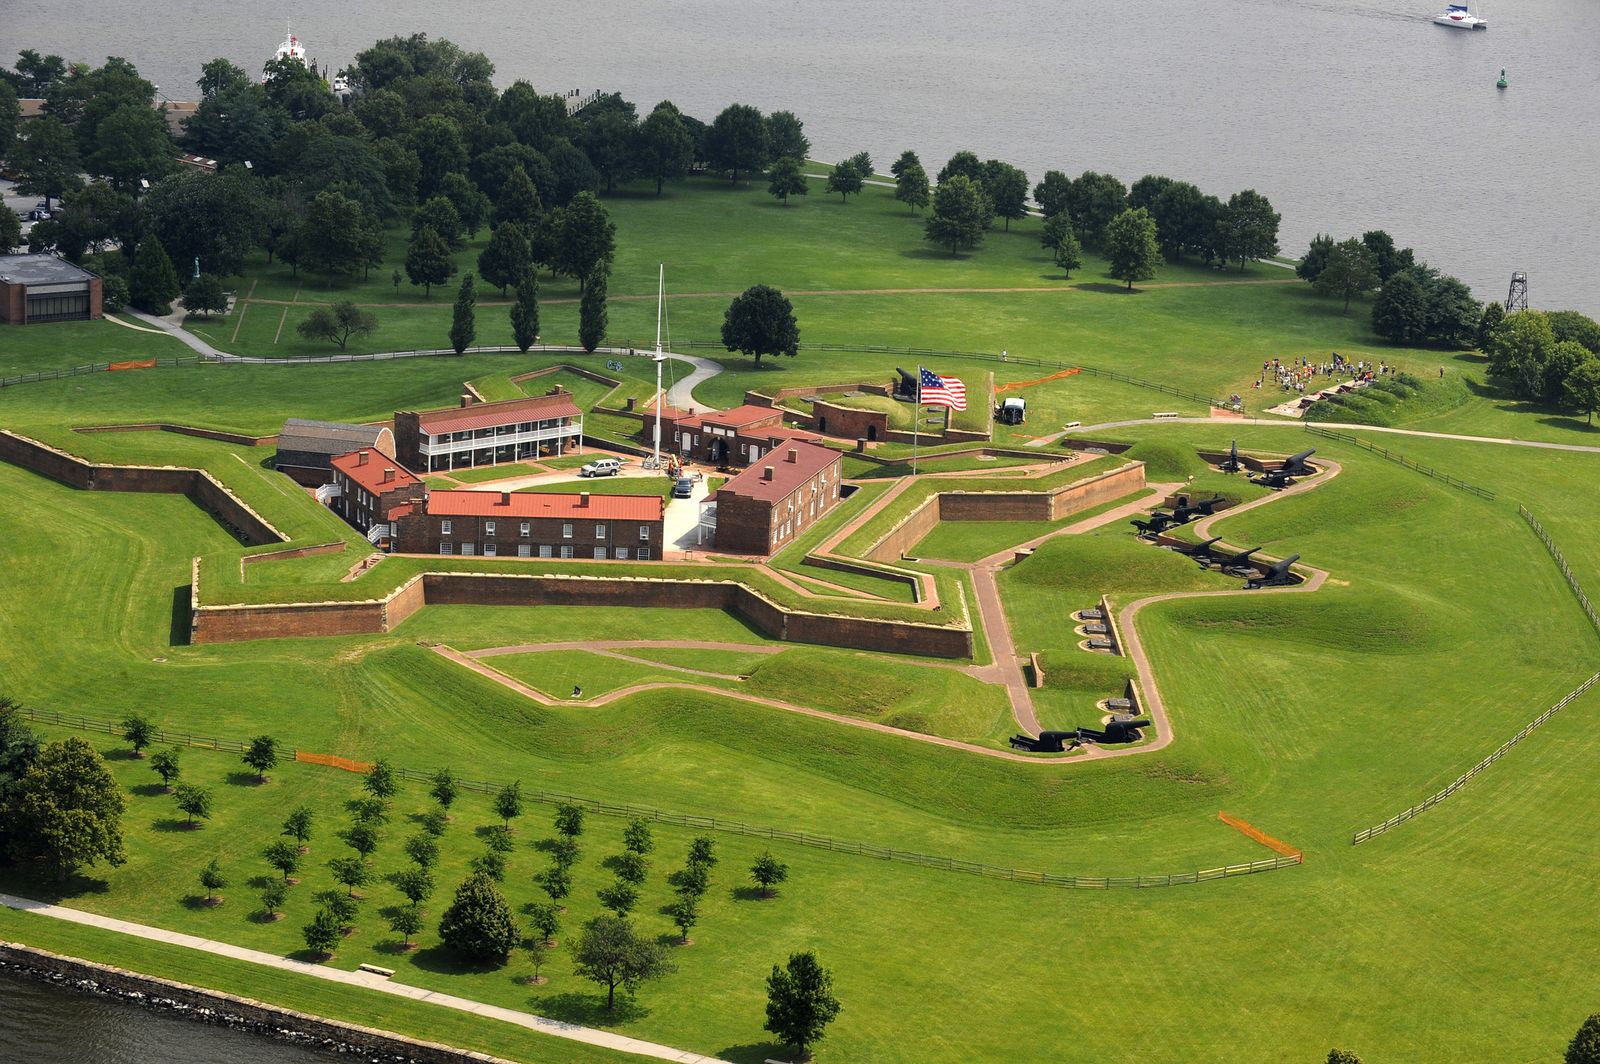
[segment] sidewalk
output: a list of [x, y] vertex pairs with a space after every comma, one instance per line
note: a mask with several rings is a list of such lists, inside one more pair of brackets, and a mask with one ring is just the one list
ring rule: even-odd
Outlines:
[[5, 894], [0, 894], [1, 906], [195, 950], [338, 983], [360, 987], [505, 1022], [542, 1033], [624, 1053], [689, 1064], [716, 1064], [717, 1059], [601, 1030], [581, 1026], [395, 982], [387, 978], [360, 972], [350, 972], [294, 960], [273, 954]]

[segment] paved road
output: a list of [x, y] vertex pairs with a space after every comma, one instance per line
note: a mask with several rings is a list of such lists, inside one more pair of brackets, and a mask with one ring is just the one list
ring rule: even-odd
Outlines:
[[0, 906], [154, 941], [320, 979], [368, 989], [517, 1025], [541, 1033], [625, 1053], [688, 1064], [716, 1064], [718, 1059], [626, 1036], [496, 1006], [397, 982], [381, 976], [345, 971], [198, 937], [15, 896], [0, 893]]
[[[1314, 427], [1355, 432], [1371, 432], [1451, 441], [1483, 443], [1582, 453], [1600, 453], [1600, 446], [1448, 433], [1393, 427], [1375, 426], [1353, 423], [1316, 422]], [[1304, 430], [1303, 422], [1252, 418], [1179, 417], [1157, 420], [1148, 418], [1121, 420], [1077, 427], [1071, 430], [1073, 436], [1123, 427], [1176, 424], [1203, 424], [1215, 426], [1245, 425], [1255, 427], [1278, 427]], [[1046, 436], [1045, 442], [1054, 442]]]

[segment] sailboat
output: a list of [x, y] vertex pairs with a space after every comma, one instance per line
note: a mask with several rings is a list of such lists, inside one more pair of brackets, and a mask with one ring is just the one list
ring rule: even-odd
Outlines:
[[1450, 3], [1444, 12], [1432, 19], [1433, 23], [1454, 28], [1477, 30], [1485, 30], [1489, 27], [1487, 20], [1474, 15], [1470, 11], [1467, 3]]

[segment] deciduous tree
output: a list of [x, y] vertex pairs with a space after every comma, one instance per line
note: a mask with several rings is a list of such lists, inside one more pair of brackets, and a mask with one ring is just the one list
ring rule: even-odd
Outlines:
[[802, 162], [808, 158], [811, 146], [803, 131], [803, 123], [790, 111], [776, 111], [766, 117], [769, 150], [772, 157], [780, 159], [786, 157]]
[[991, 206], [977, 183], [964, 175], [956, 174], [941, 179], [933, 195], [932, 212], [925, 225], [925, 238], [932, 242], [949, 248], [953, 256], [962, 249], [975, 247], [983, 238], [992, 214]]
[[341, 839], [363, 859], [369, 857], [377, 848], [381, 839], [379, 832], [370, 822], [358, 821], [339, 834]]
[[919, 162], [914, 159], [902, 169], [895, 177], [896, 190], [895, 197], [898, 201], [906, 203], [912, 214], [919, 208], [926, 208], [931, 200], [931, 193], [927, 174]]
[[408, 248], [405, 261], [405, 271], [412, 285], [420, 285], [425, 287], [425, 297], [431, 296], [431, 286], [442, 285], [455, 273], [456, 268], [446, 241], [432, 227], [423, 227], [413, 238]]
[[581, 287], [586, 287], [590, 279], [608, 270], [615, 253], [615, 224], [611, 222], [604, 207], [592, 193], [582, 192], [575, 196], [569, 205], [557, 212], [553, 220], [554, 232], [554, 267], [556, 271], [578, 280]]
[[[5, 785], [0, 813], [0, 831], [9, 841], [11, 856], [20, 859], [39, 859], [52, 867], [62, 881], [82, 865], [92, 865], [101, 859], [116, 867], [126, 860], [120, 822], [127, 802], [99, 754], [84, 740], [75, 736], [39, 748], [20, 777]], [[16, 735], [14, 727], [8, 728], [8, 749], [3, 751], [13, 773], [30, 743]]]
[[543, 210], [538, 190], [526, 171], [521, 165], [517, 165], [505, 180], [494, 208], [494, 220], [496, 227], [508, 223], [516, 224], [525, 236], [539, 223]]
[[569, 803], [562, 803], [557, 805], [555, 812], [554, 825], [557, 831], [562, 835], [570, 839], [575, 839], [583, 834], [584, 814], [582, 807]]
[[667, 100], [657, 105], [640, 125], [635, 140], [635, 168], [640, 176], [655, 182], [657, 196], [660, 196], [665, 182], [680, 179], [686, 175], [693, 159], [694, 142], [677, 108]]
[[754, 356], [757, 367], [764, 355], [786, 355], [792, 357], [798, 353], [799, 331], [790, 301], [778, 290], [765, 285], [754, 285], [734, 299], [725, 314], [720, 337], [726, 349]]
[[762, 896], [771, 897], [776, 893], [777, 886], [787, 879], [787, 867], [768, 852], [765, 852], [756, 859], [751, 868], [751, 877], [757, 884]]
[[329, 868], [335, 881], [342, 885], [346, 886], [348, 894], [353, 897], [356, 889], [369, 883], [372, 875], [370, 867], [362, 857], [336, 857], [327, 862]]
[[263, 856], [268, 863], [280, 872], [285, 882], [292, 878], [299, 867], [301, 859], [299, 847], [291, 842], [281, 839], [273, 842], [264, 849]]
[[389, 923], [390, 929], [402, 937], [402, 950], [411, 950], [414, 946], [413, 937], [419, 933], [422, 927], [422, 917], [416, 908], [397, 908], [390, 914]]
[[188, 313], [195, 314], [203, 314], [208, 320], [214, 312], [226, 312], [228, 308], [228, 297], [220, 279], [211, 273], [203, 273], [190, 280], [184, 291], [181, 304]]
[[282, 834], [294, 839], [299, 850], [303, 853], [309, 849], [308, 844], [312, 834], [314, 816], [310, 809], [304, 806], [299, 806], [288, 814], [284, 822]]
[[209, 863], [202, 868], [198, 876], [200, 884], [207, 892], [206, 899], [207, 903], [214, 906], [222, 901], [217, 892], [225, 888], [228, 882], [220, 866], [218, 858], [213, 857]]
[[1127, 282], [1127, 288], [1131, 291], [1135, 282], [1154, 278], [1160, 259], [1160, 251], [1156, 239], [1156, 225], [1144, 208], [1132, 208], [1119, 215], [1107, 226], [1105, 234], [1105, 254], [1110, 263], [1110, 276]]
[[210, 791], [194, 784], [179, 783], [176, 787], [174, 793], [175, 802], [179, 810], [186, 814], [186, 827], [192, 830], [198, 826], [196, 821], [210, 818], [213, 808], [213, 799]]
[[767, 981], [768, 996], [765, 1029], [794, 1047], [796, 1059], [806, 1059], [808, 1047], [821, 1041], [827, 1027], [841, 1012], [841, 1003], [833, 996], [831, 974], [818, 963], [813, 952], [792, 953], [785, 966], [774, 965]]
[[1063, 270], [1064, 275], [1069, 278], [1072, 270], [1081, 267], [1083, 263], [1082, 248], [1076, 237], [1069, 229], [1058, 241], [1053, 251], [1053, 260], [1056, 265]]
[[576, 974], [607, 988], [607, 1010], [615, 1009], [616, 990], [620, 987], [631, 996], [643, 982], [669, 974], [674, 968], [657, 945], [642, 938], [625, 918], [614, 916], [600, 916], [588, 922], [572, 951]]
[[627, 916], [638, 903], [639, 891], [630, 883], [619, 878], [612, 884], [597, 891], [597, 896], [603, 906], [621, 917]]
[[1247, 262], [1275, 256], [1280, 249], [1277, 240], [1280, 215], [1273, 210], [1267, 197], [1250, 188], [1231, 195], [1219, 222], [1220, 244], [1225, 258], [1238, 261], [1242, 272]]
[[525, 273], [533, 268], [530, 246], [526, 236], [517, 224], [510, 222], [503, 222], [495, 227], [488, 244], [477, 260], [478, 272], [486, 282], [501, 289], [502, 296], [506, 295], [506, 289]]
[[1600, 1014], [1593, 1014], [1584, 1021], [1569, 1044], [1564, 1057], [1564, 1064], [1600, 1064]]
[[767, 125], [758, 108], [743, 104], [732, 104], [717, 115], [707, 132], [706, 148], [708, 160], [717, 170], [729, 173], [731, 181], [736, 184], [742, 173], [763, 171], [772, 157]]
[[560, 929], [560, 920], [557, 906], [550, 903], [530, 902], [526, 908], [533, 937], [548, 945], [552, 944]]
[[781, 156], [773, 163], [769, 171], [768, 193], [787, 205], [790, 195], [806, 195], [808, 191], [808, 183], [800, 162], [793, 157]]
[[418, 906], [432, 894], [434, 889], [434, 880], [426, 866], [404, 869], [391, 875], [391, 882], [409, 902], [414, 907]]
[[22, 194], [44, 196], [47, 209], [52, 199], [78, 184], [79, 162], [76, 142], [70, 130], [55, 115], [45, 114], [26, 123], [15, 147], [8, 146], [4, 156], [20, 174], [15, 188]]
[[352, 300], [341, 300], [330, 306], [315, 307], [296, 327], [298, 334], [309, 340], [324, 340], [334, 342], [340, 350], [345, 350], [351, 337], [366, 337], [376, 330], [378, 322], [374, 313], [360, 308]]
[[628, 851], [642, 855], [647, 855], [653, 851], [654, 847], [653, 833], [648, 822], [644, 818], [636, 817], [631, 819], [624, 829], [624, 846]]
[[1071, 183], [1066, 192], [1066, 210], [1072, 220], [1075, 231], [1084, 244], [1093, 248], [1104, 247], [1107, 227], [1127, 208], [1127, 194], [1124, 184], [1113, 175], [1087, 171]]
[[175, 746], [152, 753], [150, 760], [150, 767], [161, 778], [164, 790], [170, 794], [172, 787], [172, 781], [181, 775], [180, 758], [180, 751]]
[[689, 932], [698, 921], [698, 896], [691, 894], [680, 892], [667, 907], [667, 913], [680, 932], [680, 944], [689, 945]]
[[1024, 171], [1010, 164], [997, 160], [990, 160], [985, 166], [984, 190], [992, 205], [995, 213], [1004, 219], [1007, 232], [1010, 220], [1025, 218], [1027, 213], [1028, 180]]
[[939, 171], [937, 175], [937, 184], [943, 186], [951, 177], [962, 176], [981, 187], [983, 176], [983, 164], [973, 152], [963, 150], [955, 153]]
[[251, 739], [242, 759], [245, 764], [256, 771], [259, 783], [267, 783], [267, 775], [278, 763], [278, 744], [276, 739], [267, 735], [260, 735]]
[[1343, 298], [1343, 310], [1348, 313], [1351, 297], [1364, 297], [1379, 285], [1378, 269], [1373, 254], [1362, 242], [1352, 238], [1336, 244], [1328, 253], [1312, 284], [1319, 293]]
[[275, 920], [281, 917], [281, 910], [286, 901], [288, 893], [287, 884], [282, 880], [268, 880], [260, 889], [259, 897], [261, 902], [263, 915], [270, 920]]
[[1306, 281], [1314, 283], [1325, 267], [1335, 244], [1331, 236], [1319, 233], [1312, 239], [1306, 253], [1296, 265], [1296, 274]]
[[129, 743], [134, 757], [142, 759], [144, 755], [143, 751], [151, 744], [154, 734], [154, 727], [150, 720], [142, 714], [134, 713], [125, 717], [121, 724], [123, 739]]
[[452, 770], [447, 767], [439, 769], [432, 777], [429, 794], [437, 803], [446, 813], [459, 795], [459, 782]]
[[483, 963], [504, 964], [516, 944], [516, 935], [508, 903], [492, 879], [480, 873], [474, 873], [458, 887], [453, 901], [442, 917], [440, 925], [440, 936], [446, 946], [468, 958]]
[[829, 174], [826, 189], [829, 193], [841, 193], [842, 202], [847, 202], [849, 194], [858, 193], [863, 189], [864, 175], [859, 172], [853, 162], [847, 159], [837, 164]]
[[1426, 342], [1427, 310], [1426, 294], [1416, 277], [1408, 271], [1403, 271], [1386, 281], [1373, 301], [1372, 320], [1373, 331], [1391, 343], [1412, 346]]
[[303, 938], [309, 951], [326, 956], [332, 954], [341, 938], [341, 925], [337, 915], [325, 905], [317, 911], [310, 923], [303, 928]]

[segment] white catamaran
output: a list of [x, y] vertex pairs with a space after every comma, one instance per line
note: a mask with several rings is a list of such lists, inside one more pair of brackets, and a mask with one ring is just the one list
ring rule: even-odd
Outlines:
[[1467, 4], [1450, 3], [1443, 13], [1433, 18], [1433, 23], [1454, 28], [1477, 30], [1485, 30], [1489, 27], [1487, 20], [1472, 14]]

